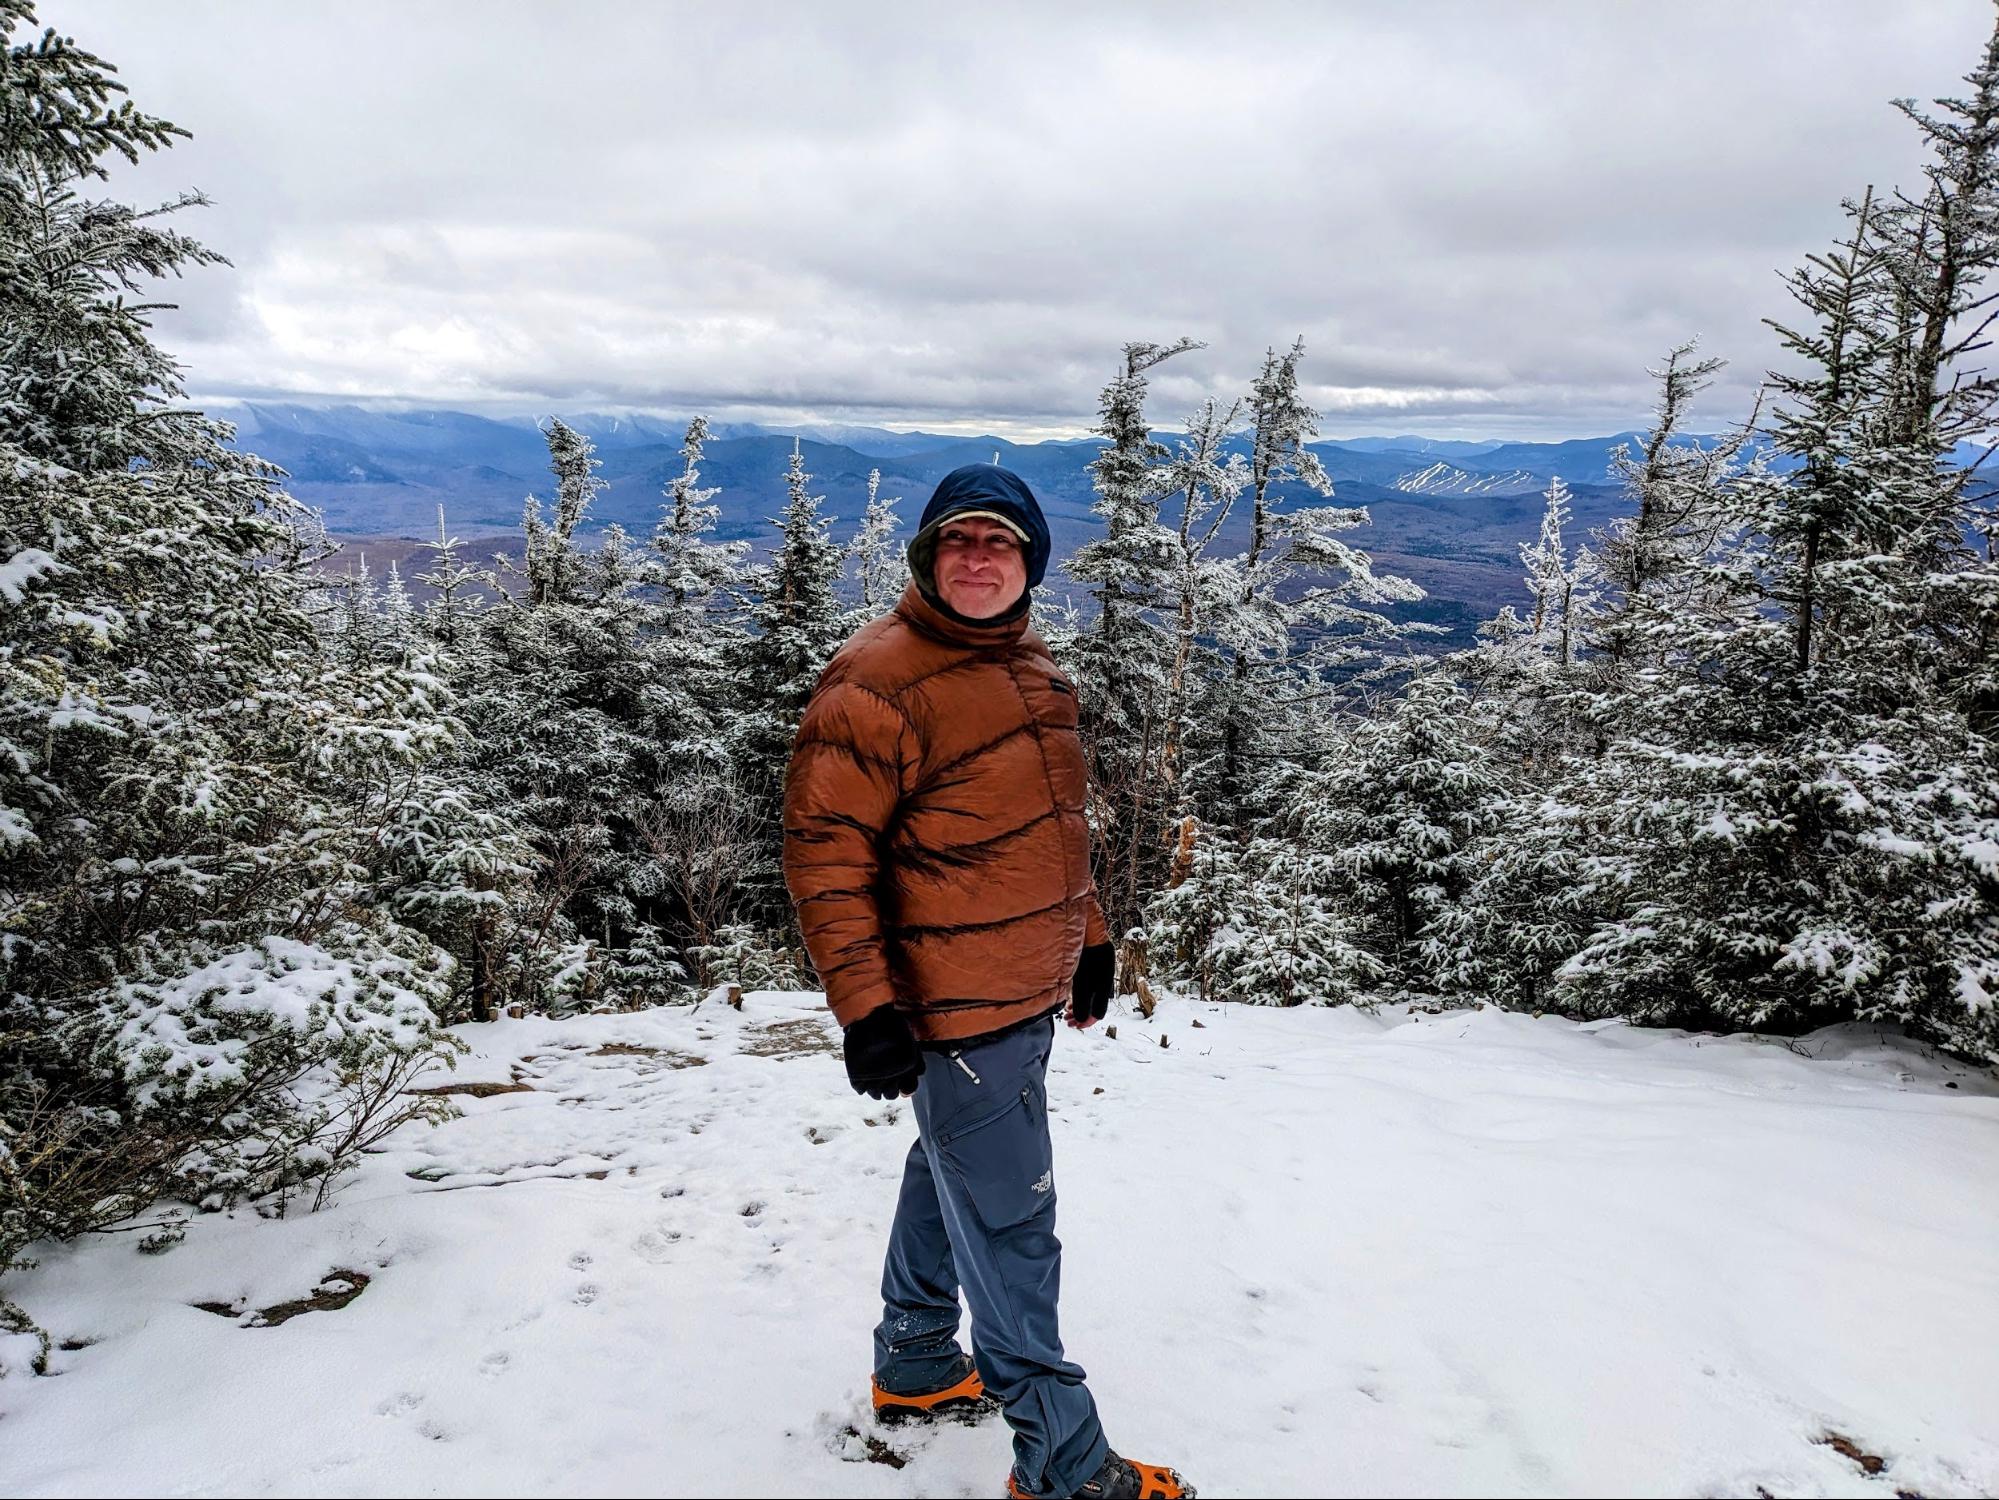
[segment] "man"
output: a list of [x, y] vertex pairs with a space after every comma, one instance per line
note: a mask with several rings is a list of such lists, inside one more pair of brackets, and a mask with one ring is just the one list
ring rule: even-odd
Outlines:
[[[1048, 565], [1048, 527], [1026, 482], [998, 465], [973, 464], [947, 474], [926, 507], [908, 551], [912, 581], [891, 613], [866, 625], [835, 654], [804, 713], [789, 767], [785, 803], [785, 875], [805, 940], [845, 1039], [845, 1062], [855, 1090], [882, 1100], [912, 1095], [918, 1136], [908, 1156], [883, 1273], [884, 1316], [875, 1334], [874, 1409], [885, 1421], [998, 1399], [1015, 1436], [1010, 1495], [1166, 1500], [1195, 1494], [1171, 1469], [1127, 1462], [1109, 1449], [1082, 1369], [1064, 1358], [1057, 1322], [1060, 1258], [1044, 1078], [1058, 1010], [1084, 1030], [1107, 1013], [1114, 957], [1091, 878], [1076, 694], [1029, 623], [1030, 592]], [[970, 1359], [957, 1344], [961, 1287], [972, 1319]]]

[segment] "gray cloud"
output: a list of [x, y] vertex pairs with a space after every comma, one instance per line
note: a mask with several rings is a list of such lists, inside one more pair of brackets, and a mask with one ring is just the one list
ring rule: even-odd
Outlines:
[[194, 130], [194, 140], [113, 180], [125, 197], [202, 187], [217, 203], [189, 225], [236, 264], [190, 277], [160, 329], [199, 392], [413, 399], [492, 407], [615, 404], [747, 418], [891, 421], [1026, 433], [1079, 431], [1125, 339], [1194, 335], [1210, 347], [1160, 371], [1157, 415], [1165, 421], [1247, 378], [1264, 346], [1306, 336], [1310, 388], [1335, 434], [1392, 428], [1469, 435], [1576, 434], [1633, 425], [1650, 405], [1645, 366], [1689, 334], [1735, 362], [1702, 415], [1719, 424], [1741, 415], [1776, 346], [1759, 319], [1784, 310], [1777, 274], [1837, 233], [1840, 197], [1918, 175], [1917, 145], [1888, 98], [1949, 92], [1977, 55], [1993, 14], [1985, 3], [1419, 4], [1394, 7], [1023, 6], [942, 15], [917, 7], [428, 4], [91, 3], [42, 14], [118, 65], [137, 102]]

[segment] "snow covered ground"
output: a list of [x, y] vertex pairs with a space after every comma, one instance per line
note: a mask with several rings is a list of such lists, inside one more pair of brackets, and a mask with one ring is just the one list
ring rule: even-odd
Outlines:
[[[1480, 1011], [1433, 1016], [1168, 1005], [1150, 1022], [1114, 1015], [1119, 1035], [1059, 1036], [1053, 1075], [1068, 1348], [1089, 1371], [1114, 1444], [1139, 1458], [1176, 1464], [1209, 1496], [1318, 1494], [1978, 1495], [1999, 1489], [1999, 1081], [1859, 1027], [1784, 1045]], [[817, 996], [752, 994], [743, 1006], [466, 1028], [475, 1050], [451, 1079], [526, 1086], [464, 1101], [462, 1120], [398, 1135], [318, 1215], [205, 1217], [171, 1253], [143, 1257], [128, 1235], [52, 1252], [8, 1288], [66, 1343], [48, 1379], [0, 1379], [0, 1494], [334, 1494], [997, 1495], [1009, 1460], [1004, 1423], [862, 1442], [879, 1258], [911, 1119], [848, 1091]], [[255, 1310], [352, 1294], [360, 1296], [259, 1326]], [[1832, 1433], [1885, 1463], [1877, 1476], [1824, 1440]]]

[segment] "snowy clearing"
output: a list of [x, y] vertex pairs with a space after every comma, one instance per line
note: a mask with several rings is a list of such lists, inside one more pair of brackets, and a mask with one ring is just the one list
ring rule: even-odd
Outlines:
[[[1999, 1482], [1999, 1081], [1869, 1028], [1843, 1027], [1784, 1045], [1482, 1011], [1419, 1016], [1166, 1004], [1151, 1022], [1115, 1014], [1118, 1036], [1059, 1034], [1051, 1078], [1065, 1262], [1064, 1330], [1120, 1450], [1179, 1467], [1207, 1496], [1336, 1494], [1981, 1495]], [[65, 1344], [48, 1379], [0, 1379], [0, 1490], [10, 1494], [330, 1494], [997, 1495], [1010, 1452], [1003, 1422], [862, 1443], [879, 1263], [911, 1120], [848, 1090], [818, 996], [750, 994], [740, 1014], [715, 1000], [689, 1010], [464, 1028], [476, 1050], [447, 1081], [526, 1086], [463, 1099], [464, 1119], [398, 1135], [319, 1214], [209, 1216], [164, 1257], [139, 1255], [129, 1234], [51, 1253], [9, 1288]], [[1825, 1439], [1834, 1433], [1884, 1463], [1875, 1477]]]

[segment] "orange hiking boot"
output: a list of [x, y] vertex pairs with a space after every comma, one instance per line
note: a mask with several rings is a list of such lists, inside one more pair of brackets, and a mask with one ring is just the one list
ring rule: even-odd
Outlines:
[[892, 1424], [913, 1419], [921, 1420], [939, 1416], [951, 1416], [965, 1421], [997, 1407], [997, 1402], [989, 1397], [970, 1358], [964, 1357], [959, 1374], [941, 1387], [923, 1393], [895, 1393], [884, 1390], [879, 1383], [871, 1378], [871, 1390], [874, 1416], [877, 1422]]
[[[1171, 1468], [1128, 1461], [1112, 1451], [1096, 1473], [1077, 1490], [1071, 1500], [1195, 1500], [1197, 1491]], [[1050, 1500], [1033, 1494], [1020, 1487], [1016, 1476], [1010, 1471], [1008, 1477], [1008, 1500]]]

